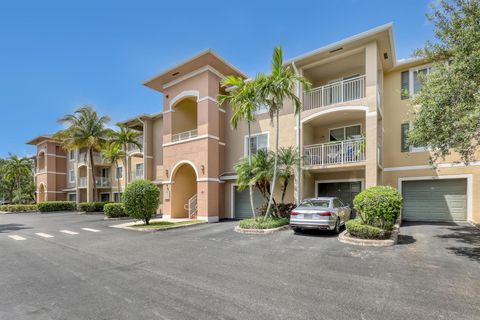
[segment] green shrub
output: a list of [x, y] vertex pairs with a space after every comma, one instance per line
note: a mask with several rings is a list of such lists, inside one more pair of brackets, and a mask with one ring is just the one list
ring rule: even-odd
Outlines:
[[37, 204], [38, 210], [41, 212], [46, 212], [65, 211], [75, 211], [77, 210], [77, 206], [75, 201], [48, 201], [46, 202], [42, 202]]
[[103, 212], [104, 210], [104, 206], [111, 202], [83, 202], [78, 204], [79, 211], [92, 212]]
[[239, 224], [240, 228], [245, 229], [269, 229], [276, 228], [289, 224], [289, 218], [280, 218], [270, 217], [265, 220], [264, 216], [260, 216], [258, 217], [245, 219], [240, 221]]
[[126, 212], [130, 217], [143, 220], [148, 225], [151, 218], [156, 212], [159, 206], [160, 190], [153, 182], [144, 180], [136, 180], [129, 184], [125, 190], [123, 196], [123, 203]]
[[38, 209], [37, 205], [33, 204], [30, 205], [26, 204], [19, 204], [15, 205], [1, 205], [0, 207], [0, 211], [11, 212], [33, 212], [38, 211]]
[[366, 239], [384, 239], [390, 237], [390, 231], [385, 230], [381, 228], [365, 224], [358, 218], [357, 219], [346, 221], [346, 228], [349, 234], [355, 237]]
[[403, 203], [403, 199], [397, 189], [389, 186], [375, 186], [367, 189], [358, 194], [353, 200], [354, 208], [357, 210], [358, 216], [364, 224], [380, 228], [387, 230], [391, 230], [400, 214]]
[[123, 203], [106, 203], [104, 207], [104, 213], [107, 217], [111, 218], [124, 217], [128, 216], [125, 211]]

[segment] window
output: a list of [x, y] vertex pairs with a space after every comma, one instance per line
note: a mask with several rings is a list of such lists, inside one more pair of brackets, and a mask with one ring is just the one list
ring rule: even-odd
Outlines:
[[116, 170], [116, 179], [118, 180], [123, 179], [123, 167], [117, 167]]
[[431, 70], [431, 67], [424, 67], [411, 69], [407, 71], [401, 72], [401, 99], [408, 99], [412, 95], [414, 95], [419, 92], [422, 86], [421, 80], [422, 76], [429, 74]]
[[69, 170], [69, 181], [70, 183], [74, 183], [75, 181], [75, 171], [73, 170]]
[[136, 170], [137, 174], [143, 174], [143, 163], [137, 163], [136, 166]]
[[68, 201], [76, 201], [76, 193], [69, 193], [68, 196]]
[[109, 202], [110, 200], [110, 193], [102, 193], [100, 194], [101, 202]]
[[401, 98], [402, 100], [410, 98], [409, 97], [409, 71], [405, 71], [401, 73]]
[[426, 150], [426, 146], [418, 146], [411, 144], [408, 143], [408, 132], [410, 129], [410, 123], [405, 123], [401, 124], [401, 152], [421, 152]]
[[109, 176], [110, 168], [101, 168], [101, 177], [108, 178], [109, 178]]
[[263, 114], [268, 112], [268, 107], [265, 105], [259, 105], [254, 111], [254, 115], [258, 115]]
[[69, 153], [69, 159], [70, 161], [74, 161], [75, 159], [75, 152], [74, 150], [70, 150]]
[[337, 141], [350, 140], [357, 139], [361, 138], [361, 125], [352, 125], [354, 126], [349, 126], [345, 127], [330, 129], [329, 132], [329, 141]]
[[114, 193], [114, 202], [120, 202], [122, 199], [122, 194], [124, 193]]
[[[250, 143], [249, 141], [250, 149], [251, 153], [253, 154], [262, 149], [267, 151], [268, 147], [268, 133], [260, 133], [262, 134], [257, 134], [250, 137]], [[246, 136], [245, 139], [245, 149], [244, 151], [246, 156], [248, 153], [248, 136]]]

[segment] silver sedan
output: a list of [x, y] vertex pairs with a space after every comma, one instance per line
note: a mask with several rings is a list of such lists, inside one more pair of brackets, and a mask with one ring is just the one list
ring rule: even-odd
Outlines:
[[290, 224], [294, 230], [301, 229], [318, 229], [333, 230], [339, 234], [341, 226], [350, 219], [351, 211], [350, 207], [344, 204], [336, 197], [320, 197], [316, 198], [306, 199], [290, 213]]

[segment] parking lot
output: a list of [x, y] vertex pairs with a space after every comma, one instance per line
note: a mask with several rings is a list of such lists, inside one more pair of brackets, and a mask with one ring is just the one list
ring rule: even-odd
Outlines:
[[311, 231], [297, 234], [289, 230], [269, 235], [249, 235], [232, 232], [236, 222], [230, 221], [180, 229], [149, 233], [115, 229], [108, 226], [119, 222], [104, 221], [102, 215], [56, 214], [32, 214], [0, 215], [1, 274], [0, 279], [0, 319], [477, 319], [480, 312], [480, 231], [467, 224], [403, 224], [399, 245], [385, 248], [365, 248], [341, 244], [333, 233]]

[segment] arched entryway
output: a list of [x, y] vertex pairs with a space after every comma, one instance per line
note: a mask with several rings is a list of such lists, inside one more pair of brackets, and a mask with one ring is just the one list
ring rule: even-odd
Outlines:
[[195, 169], [192, 164], [185, 162], [183, 163], [179, 163], [175, 168], [173, 172], [172, 179], [171, 210], [171, 218], [194, 218], [196, 215], [196, 210], [197, 202], [196, 204], [197, 186], [197, 175]]
[[39, 204], [41, 202], [45, 202], [45, 194], [46, 192], [44, 184], [40, 184], [38, 191], [38, 200]]

